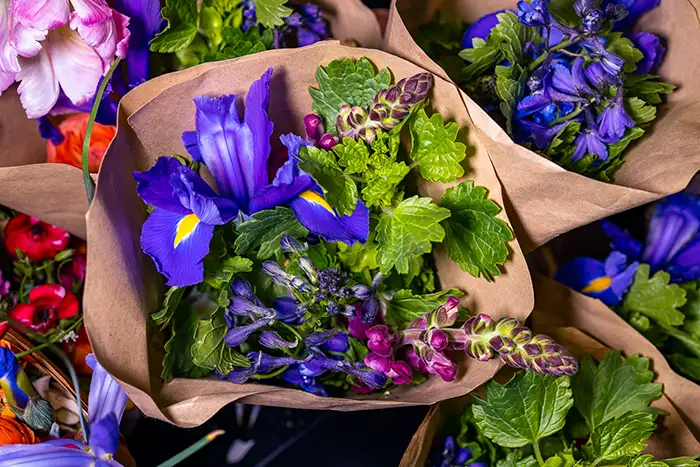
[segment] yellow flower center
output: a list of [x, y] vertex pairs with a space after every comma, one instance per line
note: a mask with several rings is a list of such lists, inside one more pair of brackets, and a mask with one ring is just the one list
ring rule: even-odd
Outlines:
[[194, 214], [189, 214], [182, 219], [178, 224], [174, 241], [174, 247], [176, 247], [194, 231], [200, 221], [198, 217]]
[[609, 288], [611, 284], [612, 280], [609, 276], [604, 276], [596, 279], [589, 283], [582, 291], [584, 293], [601, 292]]
[[321, 206], [335, 216], [333, 209], [324, 198], [314, 191], [309, 190], [300, 194], [300, 197], [310, 202], [317, 204]]

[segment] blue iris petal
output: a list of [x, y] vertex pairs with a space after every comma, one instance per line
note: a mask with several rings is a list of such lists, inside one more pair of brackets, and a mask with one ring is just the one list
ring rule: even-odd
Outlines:
[[341, 241], [350, 246], [358, 242], [365, 243], [369, 234], [369, 211], [362, 201], [358, 201], [355, 211], [349, 216], [340, 217], [334, 209], [330, 207], [321, 196], [314, 192], [306, 192], [291, 202], [291, 207], [300, 223], [312, 233], [317, 234], [325, 240], [331, 242]]
[[601, 220], [599, 224], [603, 231], [611, 240], [611, 246], [613, 249], [622, 253], [630, 260], [637, 261], [640, 259], [642, 250], [642, 244], [624, 231], [615, 224], [607, 220]]
[[625, 268], [626, 258], [622, 253], [614, 252], [607, 258], [605, 263], [596, 259], [585, 257], [576, 258], [558, 269], [554, 279], [573, 289], [600, 300], [610, 306], [618, 304], [629, 287], [634, 277], [638, 263], [633, 263]]
[[90, 424], [90, 445], [97, 457], [101, 457], [107, 455], [113, 455], [117, 451], [119, 443], [119, 423], [114, 413], [110, 413], [103, 418]]

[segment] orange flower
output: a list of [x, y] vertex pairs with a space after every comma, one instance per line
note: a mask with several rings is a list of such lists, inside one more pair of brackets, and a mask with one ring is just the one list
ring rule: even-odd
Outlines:
[[[82, 152], [89, 116], [86, 112], [72, 115], [60, 123], [57, 128], [64, 137], [64, 141], [56, 147], [51, 141], [47, 141], [47, 160], [51, 163], [62, 163], [81, 168], [82, 160]], [[94, 123], [88, 159], [90, 173], [97, 173], [107, 149], [116, 132], [116, 126]]]
[[16, 419], [4, 416], [0, 416], [0, 446], [14, 444], [34, 444], [36, 440], [34, 433], [31, 429]]

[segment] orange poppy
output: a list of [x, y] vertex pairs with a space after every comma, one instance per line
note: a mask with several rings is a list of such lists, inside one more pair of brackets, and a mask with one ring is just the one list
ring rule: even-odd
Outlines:
[[36, 438], [33, 431], [28, 427], [16, 419], [2, 415], [0, 417], [0, 445], [19, 444], [32, 444], [36, 443]]
[[[62, 163], [81, 168], [82, 164], [82, 152], [89, 116], [86, 112], [72, 115], [61, 122], [57, 127], [60, 132], [64, 137], [64, 141], [56, 147], [51, 141], [47, 141], [47, 160], [51, 163]], [[117, 131], [115, 126], [94, 123], [90, 144], [88, 160], [90, 173], [97, 173], [101, 164], [107, 149]]]

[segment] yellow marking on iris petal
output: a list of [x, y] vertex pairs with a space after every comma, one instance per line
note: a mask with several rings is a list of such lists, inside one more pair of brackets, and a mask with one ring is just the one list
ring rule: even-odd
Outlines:
[[601, 292], [609, 288], [611, 284], [612, 280], [609, 276], [604, 276], [596, 279], [589, 283], [582, 291], [584, 293], [597, 292]]
[[189, 214], [182, 219], [178, 224], [176, 234], [174, 241], [174, 247], [177, 247], [179, 244], [181, 242], [194, 231], [200, 221], [198, 217], [194, 214]]
[[335, 215], [333, 208], [329, 205], [327, 201], [317, 193], [313, 191], [307, 191], [300, 194], [300, 197], [310, 202], [317, 204], [321, 206], [332, 214]]

